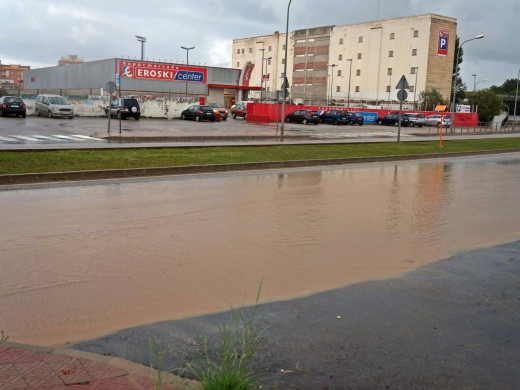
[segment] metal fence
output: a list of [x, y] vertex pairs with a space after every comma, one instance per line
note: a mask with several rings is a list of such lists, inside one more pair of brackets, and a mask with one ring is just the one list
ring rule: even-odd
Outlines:
[[[497, 122], [479, 122], [476, 126], [460, 125], [456, 124], [447, 128], [443, 126], [443, 134], [488, 134], [511, 133], [520, 133], [520, 123], [515, 124], [513, 123], [507, 123], [503, 125]], [[428, 132], [434, 134], [439, 134], [439, 127], [429, 127]]]

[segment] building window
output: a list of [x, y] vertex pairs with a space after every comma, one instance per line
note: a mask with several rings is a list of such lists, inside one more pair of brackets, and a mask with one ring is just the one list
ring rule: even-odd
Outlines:
[[386, 88], [386, 92], [391, 92], [391, 87], [389, 84]]
[[363, 36], [359, 36], [358, 41], [360, 43], [364, 42], [363, 41]]
[[342, 54], [339, 54], [338, 59], [338, 60], [342, 60]]
[[268, 49], [269, 52], [273, 51], [272, 50], [272, 46], [269, 46]]
[[242, 54], [244, 54], [244, 49], [242, 49]]
[[414, 92], [414, 86], [410, 86], [409, 89], [410, 92]]
[[252, 53], [252, 48], [249, 48], [249, 53]]
[[416, 74], [416, 67], [412, 67], [410, 71], [410, 74]]
[[340, 86], [336, 86], [336, 92], [341, 92], [341, 87]]
[[340, 38], [339, 40], [339, 44], [342, 45], [343, 43], [343, 38]]
[[394, 52], [393, 51], [389, 51], [389, 57], [393, 57], [394, 56]]
[[240, 62], [237, 62], [236, 65], [238, 67], [240, 67]]
[[355, 87], [355, 92], [360, 92], [360, 87], [358, 86]]
[[240, 54], [240, 49], [237, 49], [237, 54]]
[[337, 76], [341, 76], [341, 70], [338, 70], [337, 72]]
[[362, 53], [358, 53], [357, 55], [357, 59], [362, 59]]
[[287, 45], [283, 44], [282, 49], [283, 50], [285, 50], [286, 46]]
[[268, 65], [271, 65], [271, 59], [268, 59]]
[[356, 76], [360, 76], [361, 74], [361, 69], [357, 69], [356, 72]]
[[412, 49], [412, 56], [417, 56], [417, 49]]
[[418, 30], [414, 30], [413, 37], [418, 37], [419, 35], [419, 31]]
[[285, 60], [284, 57], [281, 61], [282, 64], [285, 64]]
[[392, 75], [392, 68], [388, 68], [387, 71], [387, 75]]
[[395, 38], [395, 33], [390, 33], [390, 40], [394, 40]]

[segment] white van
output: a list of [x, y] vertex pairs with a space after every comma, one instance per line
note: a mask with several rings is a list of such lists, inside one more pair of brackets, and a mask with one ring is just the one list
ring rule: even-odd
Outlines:
[[57, 117], [67, 117], [73, 120], [74, 114], [74, 109], [71, 103], [64, 97], [57, 95], [42, 94], [44, 95], [38, 95], [35, 104], [35, 111], [37, 116], [46, 116], [50, 118]]

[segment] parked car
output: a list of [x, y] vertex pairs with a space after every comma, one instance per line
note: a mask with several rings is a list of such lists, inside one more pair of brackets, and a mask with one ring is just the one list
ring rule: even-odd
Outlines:
[[306, 109], [302, 110], [297, 110], [291, 113], [286, 116], [286, 122], [293, 122], [306, 124], [310, 122], [318, 125], [320, 118], [318, 112], [311, 110]]
[[409, 124], [410, 127], [412, 127], [416, 126], [421, 127], [424, 125], [425, 121], [425, 115], [421, 113], [409, 113], [405, 114], [408, 115], [410, 123]]
[[364, 123], [364, 118], [362, 114], [358, 112], [349, 112], [347, 113], [348, 117], [348, 123], [352, 125], [357, 124], [361, 127]]
[[348, 112], [343, 110], [331, 109], [333, 110], [327, 110], [320, 115], [320, 121], [323, 123], [336, 124], [334, 125], [343, 124], [347, 124], [349, 120]]
[[128, 117], [132, 117], [136, 120], [139, 120], [141, 115], [140, 107], [137, 99], [133, 98], [124, 98], [117, 98], [113, 99], [110, 108], [105, 108], [105, 115], [108, 117], [110, 109], [110, 115], [118, 118], [119, 119], [127, 119]]
[[215, 114], [213, 108], [208, 105], [193, 105], [188, 108], [181, 113], [181, 118], [184, 120], [189, 119], [193, 119], [197, 121], [205, 120], [209, 120], [214, 123], [215, 119]]
[[24, 118], [26, 117], [26, 105], [20, 97], [10, 96], [4, 96], [0, 98], [0, 108], [1, 116], [4, 117], [7, 115], [11, 115], [20, 116]]
[[38, 95], [35, 104], [35, 111], [37, 116], [45, 115], [50, 118], [57, 117], [67, 117], [73, 120], [74, 114], [74, 109], [71, 103], [63, 96], [46, 94], [41, 94], [43, 95]]
[[237, 117], [242, 117], [245, 119], [247, 115], [247, 102], [237, 102], [231, 109], [231, 114], [234, 120]]
[[228, 116], [228, 112], [224, 107], [217, 103], [208, 103], [209, 106], [212, 107], [215, 113], [220, 113], [222, 121], [223, 120], [227, 120]]
[[[440, 113], [428, 116], [425, 120], [425, 125], [429, 126], [433, 126], [440, 127], [441, 117]], [[448, 129], [451, 125], [451, 117], [448, 115], [443, 115], [442, 118], [442, 126]]]
[[[398, 126], [399, 124], [399, 114], [397, 113], [393, 113], [377, 119], [376, 123], [379, 125], [389, 125]], [[410, 121], [408, 115], [402, 113], [401, 118], [401, 126], [407, 127], [408, 126]]]

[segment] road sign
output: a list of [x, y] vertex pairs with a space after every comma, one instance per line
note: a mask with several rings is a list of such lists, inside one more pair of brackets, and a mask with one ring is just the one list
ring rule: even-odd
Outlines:
[[397, 92], [397, 97], [400, 102], [401, 100], [401, 102], [406, 100], [408, 95], [407, 91], [403, 89], [402, 89]]
[[396, 89], [399, 90], [408, 89], [410, 88], [405, 76], [406, 75], [403, 75], [400, 80], [396, 86]]
[[116, 89], [116, 84], [114, 82], [110, 81], [108, 81], [105, 87], [106, 91], [110, 94], [114, 93]]

